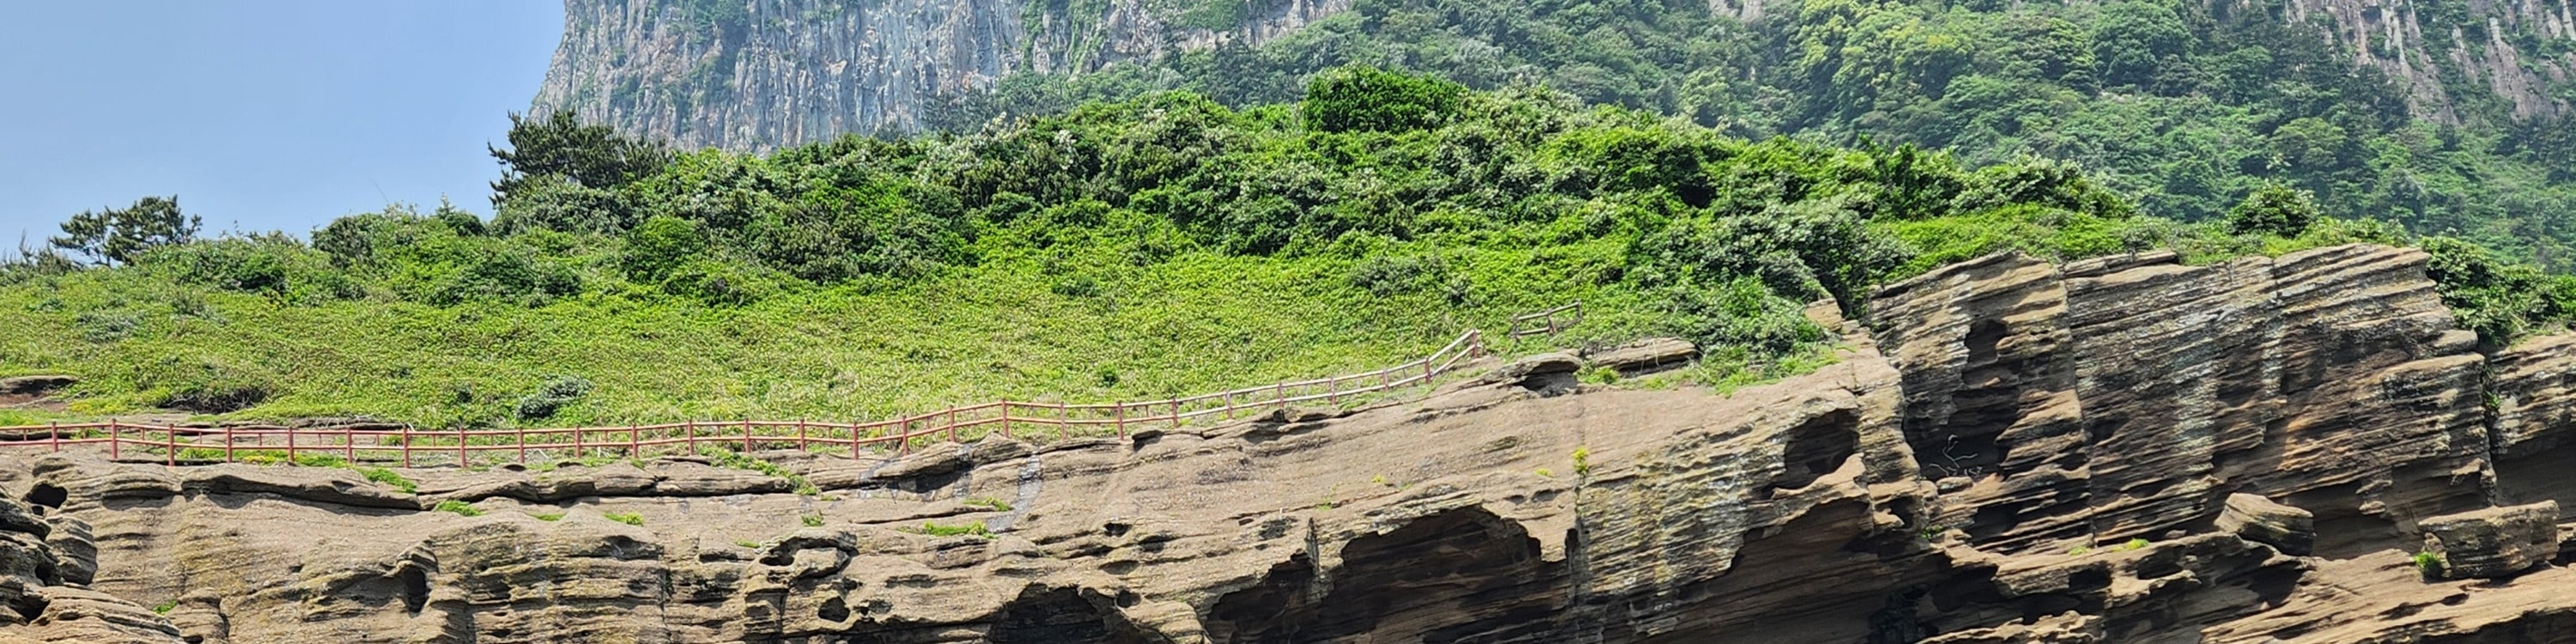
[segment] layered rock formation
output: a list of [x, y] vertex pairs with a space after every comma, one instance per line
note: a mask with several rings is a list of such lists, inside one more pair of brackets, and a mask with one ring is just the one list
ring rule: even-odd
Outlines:
[[[2555, 516], [2482, 509], [2576, 492], [2514, 459], [2562, 450], [2564, 391], [2576, 360], [2564, 343], [2532, 342], [2489, 361], [2449, 324], [2413, 250], [2345, 247], [2193, 268], [2156, 255], [2060, 266], [2009, 255], [1964, 263], [1880, 291], [1837, 362], [1811, 374], [1733, 392], [1604, 389], [1570, 382], [1573, 355], [1510, 364], [1411, 401], [1347, 410], [1291, 410], [1244, 421], [1032, 444], [995, 440], [857, 460], [787, 451], [760, 453], [826, 490], [801, 497], [773, 477], [678, 459], [484, 471], [412, 469], [417, 495], [382, 488], [344, 470], [228, 465], [171, 468], [81, 452], [0, 455], [0, 483], [31, 518], [86, 525], [87, 540], [25, 547], [62, 561], [95, 544], [95, 573], [84, 592], [167, 608], [169, 628], [194, 642], [1940, 642], [2528, 642], [2576, 638], [2576, 571], [2532, 537]], [[2455, 558], [2499, 561], [2493, 580], [2428, 580], [2410, 560], [2430, 533]], [[0, 641], [155, 641], [167, 631], [77, 637], [0, 623]], [[430, 510], [440, 501], [469, 502], [480, 516]], [[2291, 547], [2303, 516], [2313, 555]]]

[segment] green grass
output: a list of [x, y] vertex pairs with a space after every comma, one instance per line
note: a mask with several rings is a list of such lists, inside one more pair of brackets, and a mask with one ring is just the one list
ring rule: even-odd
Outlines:
[[643, 517], [637, 513], [620, 513], [610, 512], [608, 513], [603, 513], [603, 517], [610, 520], [629, 525], [638, 526], [643, 525], [644, 521]]
[[946, 537], [968, 535], [989, 539], [994, 535], [982, 522], [971, 522], [963, 524], [950, 525], [933, 522], [925, 522], [921, 527], [913, 531], [919, 534], [936, 537]]
[[807, 496], [819, 494], [820, 489], [800, 474], [781, 466], [718, 446], [701, 446], [698, 452], [716, 466], [757, 472], [785, 480], [790, 483], [795, 493]]
[[561, 520], [566, 514], [563, 513], [536, 513], [529, 516], [542, 521], [552, 522]]
[[821, 527], [824, 523], [824, 518], [818, 514], [809, 514], [800, 516], [800, 522], [807, 527]]
[[[1650, 297], [1613, 285], [1568, 286], [1567, 271], [1598, 270], [1558, 249], [1501, 249], [1463, 253], [1448, 264], [1474, 276], [1474, 302], [1455, 308], [1434, 292], [1372, 296], [1347, 278], [1357, 260], [1331, 255], [1279, 258], [1192, 253], [1155, 265], [1079, 268], [1099, 281], [1098, 294], [1059, 295], [1037, 260], [1018, 259], [961, 269], [911, 285], [815, 287], [736, 309], [589, 292], [532, 308], [506, 304], [429, 305], [379, 300], [282, 304], [263, 297], [183, 286], [138, 270], [84, 271], [0, 288], [0, 326], [20, 330], [0, 339], [1, 376], [48, 372], [80, 375], [66, 419], [146, 411], [183, 389], [262, 388], [270, 393], [257, 405], [214, 417], [248, 419], [365, 415], [433, 427], [518, 425], [511, 408], [554, 374], [577, 374], [597, 387], [538, 426], [710, 419], [873, 419], [999, 399], [1076, 402], [1152, 399], [1385, 367], [1417, 358], [1451, 340], [1467, 323], [1500, 331], [1507, 316], [1581, 298], [1594, 312], [1569, 340], [1638, 336], [1661, 321]], [[130, 311], [144, 321], [132, 335], [105, 343], [80, 339], [75, 317], [91, 311]], [[168, 312], [177, 299], [196, 299], [223, 313], [221, 322]]]
[[998, 512], [1007, 512], [1013, 509], [1013, 505], [999, 499], [990, 497], [976, 497], [965, 500], [964, 504], [971, 507], [976, 507]]
[[165, 601], [152, 607], [153, 612], [160, 615], [166, 615], [176, 608], [176, 601]]
[[445, 500], [436, 504], [432, 511], [448, 512], [467, 517], [481, 516], [483, 512], [466, 502], [458, 500]]
[[361, 467], [355, 469], [368, 480], [393, 487], [405, 493], [417, 493], [417, 484], [399, 473], [387, 468], [377, 467]]

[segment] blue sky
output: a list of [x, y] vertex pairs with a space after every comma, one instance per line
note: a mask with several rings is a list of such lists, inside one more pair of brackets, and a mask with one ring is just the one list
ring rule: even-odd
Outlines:
[[563, 30], [562, 6], [557, 0], [317, 0], [0, 2], [0, 221], [0, 251], [14, 252], [22, 232], [34, 246], [76, 211], [126, 205], [145, 195], [176, 194], [184, 210], [203, 216], [207, 232], [283, 230], [300, 235], [343, 214], [376, 210], [389, 200], [433, 205], [443, 193], [463, 208], [489, 216], [488, 183], [499, 172], [483, 146], [504, 139], [508, 112], [527, 109]]

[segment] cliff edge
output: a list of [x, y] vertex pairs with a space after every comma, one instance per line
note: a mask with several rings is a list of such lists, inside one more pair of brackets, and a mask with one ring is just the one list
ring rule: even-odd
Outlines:
[[2576, 454], [2576, 337], [2541, 338], [2488, 357], [2450, 322], [2415, 250], [2353, 245], [2198, 267], [2153, 254], [2059, 265], [2007, 254], [1956, 265], [1877, 291], [1867, 321], [1824, 320], [1848, 334], [1838, 362], [1809, 374], [1729, 394], [1576, 385], [1567, 355], [1525, 361], [1412, 401], [1347, 410], [1290, 410], [1226, 424], [1035, 444], [995, 440], [860, 460], [790, 452], [761, 453], [824, 490], [801, 497], [775, 477], [684, 459], [479, 471], [412, 469], [417, 492], [394, 491], [346, 470], [228, 465], [171, 468], [84, 452], [0, 455], [0, 642], [1497, 642], [2528, 642], [2576, 638], [2576, 598], [2557, 508], [2576, 501], [2576, 476], [2555, 465]]

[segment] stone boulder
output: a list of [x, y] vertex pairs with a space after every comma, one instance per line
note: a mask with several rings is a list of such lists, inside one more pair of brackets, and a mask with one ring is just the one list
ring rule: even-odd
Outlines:
[[2312, 551], [2315, 538], [2314, 515], [2307, 510], [2280, 504], [2259, 495], [2236, 493], [2228, 497], [2216, 526], [2219, 530], [2234, 533], [2248, 540], [2270, 545], [2286, 554], [2307, 556]]
[[2558, 507], [2554, 500], [2525, 505], [2486, 509], [2424, 519], [2419, 524], [2424, 533], [2424, 550], [2439, 556], [2443, 562], [2443, 576], [2454, 579], [2507, 577], [2555, 559], [2559, 551]]
[[1699, 356], [1699, 350], [1694, 344], [1678, 338], [1665, 337], [1647, 339], [1595, 351], [1586, 351], [1582, 357], [1591, 364], [1614, 369], [1626, 377], [1660, 371], [1685, 365]]

